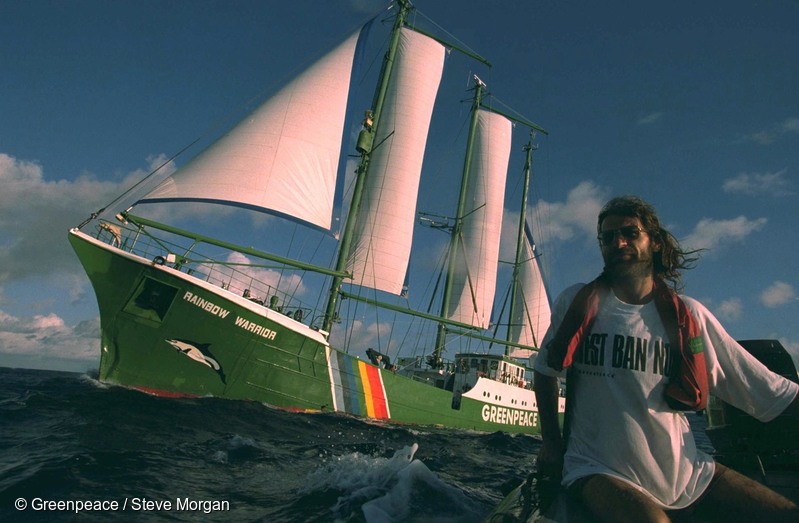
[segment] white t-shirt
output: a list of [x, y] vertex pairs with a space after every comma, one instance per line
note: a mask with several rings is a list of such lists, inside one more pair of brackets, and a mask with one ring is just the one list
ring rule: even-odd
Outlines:
[[[631, 305], [618, 300], [612, 292], [604, 300], [586, 342], [576, 353], [568, 387], [573, 387], [572, 422], [564, 461], [563, 484], [569, 485], [579, 478], [595, 474], [605, 474], [625, 481], [648, 494], [665, 509], [686, 508], [701, 495], [712, 479], [715, 467], [713, 458], [697, 448], [686, 415], [669, 408], [663, 398], [670, 364], [664, 340], [667, 336], [653, 301], [644, 305]], [[711, 393], [762, 421], [770, 421], [781, 413], [793, 400], [799, 390], [798, 385], [770, 371], [729, 336], [714, 316], [699, 301], [682, 296], [701, 328]], [[576, 294], [583, 285], [579, 284], [565, 290], [555, 303], [550, 330], [541, 344], [545, 347], [556, 331]], [[566, 374], [547, 367], [547, 350], [543, 347], [535, 363], [535, 370], [545, 375], [562, 377]]]

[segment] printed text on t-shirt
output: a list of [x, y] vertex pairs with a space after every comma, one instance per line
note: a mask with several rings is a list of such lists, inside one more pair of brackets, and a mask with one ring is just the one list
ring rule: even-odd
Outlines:
[[626, 369], [668, 376], [670, 372], [672, 359], [670, 345], [657, 338], [654, 342], [648, 339], [617, 334], [612, 336], [606, 333], [591, 333], [585, 337], [584, 341], [575, 353], [573, 362], [584, 365], [604, 367], [608, 356], [611, 367], [618, 369]]

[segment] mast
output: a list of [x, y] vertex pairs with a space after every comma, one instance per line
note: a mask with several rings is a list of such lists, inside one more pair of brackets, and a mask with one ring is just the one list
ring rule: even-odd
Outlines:
[[[394, 64], [400, 37], [400, 31], [405, 24], [412, 7], [408, 0], [396, 0], [399, 9], [394, 23], [390, 45], [384, 60], [372, 110], [367, 112], [364, 122], [364, 126], [358, 139], [358, 151], [361, 155], [356, 172], [356, 178], [353, 195], [344, 230], [342, 234], [335, 272], [344, 274], [351, 249], [356, 217], [358, 216], [371, 156], [372, 145], [379, 123]], [[330, 289], [322, 329], [329, 333], [333, 323], [339, 294], [343, 281], [343, 276], [334, 276]]]
[[[450, 239], [449, 257], [441, 308], [441, 317], [445, 318], [451, 302], [452, 286], [452, 276], [456, 267], [457, 248], [462, 230], [467, 191], [472, 158], [472, 153], [478, 120], [478, 113], [481, 103], [483, 92], [486, 86], [478, 77], [474, 76], [475, 84], [471, 119], [463, 170], [458, 204]], [[436, 341], [432, 359], [434, 366], [439, 366], [446, 339], [446, 324], [440, 322], [438, 325]]]
[[[530, 134], [530, 139], [524, 147], [526, 154], [526, 159], [524, 169], [524, 177], [517, 237], [516, 255], [512, 273], [509, 318], [507, 333], [507, 341], [511, 341], [512, 335], [513, 323], [515, 316], [515, 309], [516, 297], [519, 285], [519, 272], [521, 266], [524, 246], [525, 226], [529, 187], [531, 175], [532, 153], [538, 147], [533, 145], [535, 134], [531, 129]], [[510, 346], [506, 345], [505, 353], [507, 356], [510, 352]]]

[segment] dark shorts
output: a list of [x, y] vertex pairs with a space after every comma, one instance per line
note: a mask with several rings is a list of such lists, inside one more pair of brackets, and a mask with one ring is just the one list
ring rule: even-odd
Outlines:
[[576, 480], [570, 485], [566, 488], [566, 492], [571, 496], [577, 499], [581, 499], [583, 490], [586, 483], [594, 476], [590, 475], [588, 476], [582, 477]]
[[708, 486], [700, 496], [689, 506], [683, 509], [673, 510], [667, 511], [670, 517], [677, 517], [673, 519], [679, 521], [681, 517], [689, 517], [702, 511], [703, 502], [707, 497], [717, 486], [721, 477], [725, 475], [730, 469], [726, 467], [720, 467], [717, 462], [715, 473]]

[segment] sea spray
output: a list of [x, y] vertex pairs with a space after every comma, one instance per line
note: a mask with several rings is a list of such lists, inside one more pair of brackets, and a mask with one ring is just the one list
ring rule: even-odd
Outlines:
[[[340, 494], [335, 505], [330, 509], [335, 518], [345, 520], [360, 508], [367, 522], [376, 523], [413, 520], [414, 509], [422, 502], [426, 508], [425, 520], [443, 522], [472, 521], [482, 514], [480, 507], [458, 488], [448, 485], [419, 460], [414, 458], [419, 446], [415, 443], [396, 451], [391, 458], [368, 456], [357, 452], [337, 458], [309, 475], [305, 487], [301, 489], [301, 494], [331, 490], [338, 490]], [[431, 496], [437, 498], [440, 512], [429, 510], [434, 504], [427, 501]]]

